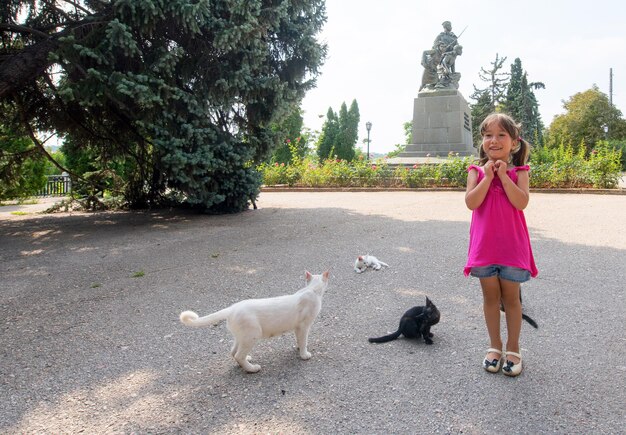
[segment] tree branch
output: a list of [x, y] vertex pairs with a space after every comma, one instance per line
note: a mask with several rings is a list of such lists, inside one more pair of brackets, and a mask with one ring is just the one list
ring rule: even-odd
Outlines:
[[45, 39], [50, 38], [50, 35], [37, 29], [19, 25], [7, 23], [0, 23], [0, 30], [6, 30], [11, 31], [15, 33], [30, 34], [39, 36]]
[[70, 0], [60, 0], [71, 5], [77, 9], [82, 11], [83, 12], [88, 15], [91, 15], [92, 13], [93, 12], [89, 10], [82, 7], [81, 5], [74, 1]]
[[65, 172], [69, 174], [77, 179], [87, 182], [88, 181], [64, 167], [55, 160], [48, 152], [45, 148], [43, 144], [37, 137], [33, 129], [28, 121], [25, 116], [23, 112], [22, 104], [19, 97], [17, 103], [22, 125], [26, 128], [29, 136], [38, 149], [46, 156], [51, 163], [63, 172]]
[[20, 52], [11, 56], [0, 64], [0, 100], [10, 94], [15, 93], [41, 75], [52, 63], [47, 55], [58, 47], [58, 41], [49, 38], [26, 47]]
[[29, 123], [25, 123], [27, 129], [30, 137], [33, 141], [41, 153], [42, 153], [46, 156], [51, 163], [63, 172], [66, 172], [71, 175], [77, 178], [82, 179], [82, 178], [73, 173], [64, 167], [55, 160], [48, 152], [45, 148], [42, 142], [39, 141]]

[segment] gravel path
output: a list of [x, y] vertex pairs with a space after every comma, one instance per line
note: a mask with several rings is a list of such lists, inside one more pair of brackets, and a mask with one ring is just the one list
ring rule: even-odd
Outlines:
[[[231, 216], [208, 216], [171, 212], [34, 215], [0, 214], [0, 433], [90, 433], [329, 434], [452, 433], [489, 434], [512, 433], [612, 434], [625, 433], [626, 356], [624, 283], [626, 279], [626, 195], [533, 194], [526, 212], [540, 275], [524, 287], [525, 311], [539, 323], [538, 331], [524, 324], [521, 337], [526, 371], [517, 379], [487, 373], [479, 366], [487, 345], [478, 282], [461, 274], [466, 254], [470, 214], [463, 204], [463, 192], [379, 192], [261, 193], [257, 209]], [[203, 315], [242, 299], [291, 293], [302, 287], [304, 269], [317, 273], [330, 268], [331, 279], [322, 310], [310, 334], [311, 360], [298, 360], [293, 335], [280, 336], [256, 346], [253, 357], [263, 368], [258, 374], [245, 374], [230, 357], [231, 338], [224, 324], [200, 329], [185, 328], [177, 319], [182, 310], [191, 309]], [[366, 338], [395, 330], [400, 315], [409, 307], [423, 303], [427, 294], [440, 309], [443, 320], [433, 328], [435, 345], [403, 339], [381, 345], [369, 344]], [[357, 254], [371, 253], [392, 267], [356, 275], [351, 267]]]

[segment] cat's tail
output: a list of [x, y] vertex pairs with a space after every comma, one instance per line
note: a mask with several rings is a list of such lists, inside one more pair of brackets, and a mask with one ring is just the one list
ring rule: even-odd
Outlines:
[[401, 331], [399, 330], [391, 334], [376, 338], [368, 338], [369, 343], [383, 343], [391, 341], [396, 339], [401, 335]]
[[224, 309], [206, 316], [200, 317], [193, 311], [183, 311], [180, 315], [180, 321], [184, 324], [188, 326], [199, 327], [203, 326], [214, 325], [227, 318], [227, 317], [230, 312], [230, 307]]
[[538, 324], [530, 317], [525, 314], [522, 314], [522, 318], [527, 321], [530, 325], [537, 329], [538, 329]]
[[383, 262], [379, 260], [379, 263], [383, 266], [390, 267], [388, 264]]

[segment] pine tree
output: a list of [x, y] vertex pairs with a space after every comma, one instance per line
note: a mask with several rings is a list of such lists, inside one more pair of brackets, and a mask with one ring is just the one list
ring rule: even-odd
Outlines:
[[355, 156], [355, 148], [358, 141], [358, 131], [360, 120], [360, 114], [358, 104], [355, 98], [352, 102], [348, 111], [348, 121], [345, 126], [346, 134], [346, 141], [348, 150], [347, 160], [353, 160]]
[[529, 83], [527, 77], [527, 73], [523, 70], [521, 60], [517, 57], [511, 67], [511, 78], [506, 95], [506, 99], [503, 105], [503, 110], [510, 115], [518, 122], [522, 124], [522, 136], [531, 142], [536, 142], [540, 145], [543, 141], [543, 130], [544, 128], [539, 111], [539, 106], [533, 90], [546, 88], [544, 84], [540, 82], [535, 82]]
[[347, 105], [344, 101], [340, 107], [339, 113], [338, 114], [339, 130], [335, 146], [335, 153], [339, 159], [350, 161], [354, 158], [354, 146], [350, 147], [351, 132], [350, 131], [350, 122]]
[[358, 104], [355, 99], [353, 100], [349, 110], [347, 107], [345, 101], [342, 105], [339, 114], [339, 125], [340, 133], [338, 143], [339, 150], [337, 154], [339, 158], [349, 161], [353, 160], [355, 156], [355, 147], [358, 140], [358, 127], [360, 119]]
[[[340, 107], [339, 114], [337, 114], [330, 108], [329, 108], [318, 144], [318, 157], [322, 160], [331, 157], [351, 161], [354, 159], [356, 152], [355, 147], [358, 140], [358, 126], [360, 121], [360, 117], [357, 100], [353, 100], [349, 109], [344, 101]], [[332, 155], [328, 154], [332, 151]]]
[[336, 149], [336, 145], [340, 131], [339, 126], [339, 121], [337, 116], [331, 107], [329, 107], [324, 124], [323, 123], [322, 131], [318, 140], [317, 153], [320, 162], [321, 162], [329, 158], [334, 158], [337, 154]]
[[64, 1], [35, 2], [28, 0], [13, 0], [0, 7], [2, 37], [0, 43], [0, 101], [11, 105], [21, 115], [15, 118], [35, 140], [35, 131], [46, 130], [71, 138], [75, 144], [96, 155], [102, 173], [122, 167], [135, 168], [124, 177], [123, 194], [135, 205], [171, 200], [211, 212], [233, 212], [245, 209], [258, 193], [261, 180], [255, 169], [284, 138], [271, 127], [280, 122], [314, 85], [327, 49], [315, 39], [326, 19], [324, 0], [214, 0], [210, 1], [118, 0], [114, 2], [80, 1], [70, 10]]
[[469, 97], [476, 101], [471, 105], [472, 127], [474, 144], [480, 144], [482, 140], [480, 134], [479, 127], [483, 120], [491, 113], [497, 111], [499, 106], [504, 98], [509, 82], [510, 73], [500, 72], [503, 65], [507, 58], [506, 57], [500, 58], [496, 52], [496, 57], [489, 70], [482, 68], [479, 73], [479, 77], [482, 81], [488, 83], [486, 88], [480, 89], [474, 86], [474, 93]]
[[308, 148], [308, 139], [307, 135], [303, 133], [303, 123], [302, 110], [297, 108], [280, 124], [276, 124], [274, 128], [282, 135], [284, 141], [279, 147], [274, 150], [271, 160], [274, 162], [289, 164], [292, 160], [292, 150], [295, 150], [297, 157], [302, 158], [306, 155]]
[[473, 142], [475, 147], [481, 146], [482, 138], [480, 131], [480, 126], [485, 118], [490, 114], [494, 112], [495, 108], [491, 99], [491, 94], [486, 90], [475, 90], [471, 97], [477, 101], [471, 105], [471, 112], [472, 126]]

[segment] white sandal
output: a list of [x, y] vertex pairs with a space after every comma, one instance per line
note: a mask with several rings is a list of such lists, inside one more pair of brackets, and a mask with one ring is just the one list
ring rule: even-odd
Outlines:
[[505, 356], [510, 355], [519, 358], [519, 362], [516, 364], [506, 358], [506, 362], [502, 368], [504, 374], [508, 376], [514, 377], [519, 375], [522, 371], [522, 357], [520, 353], [513, 352], [505, 352]]
[[483, 364], [483, 368], [487, 371], [493, 373], [497, 373], [500, 369], [502, 362], [502, 350], [492, 348], [487, 349], [487, 353], [496, 353], [500, 355], [500, 358], [495, 358], [490, 361], [485, 357]]

